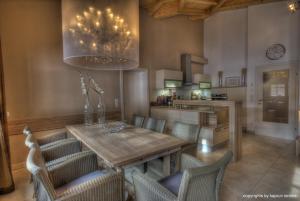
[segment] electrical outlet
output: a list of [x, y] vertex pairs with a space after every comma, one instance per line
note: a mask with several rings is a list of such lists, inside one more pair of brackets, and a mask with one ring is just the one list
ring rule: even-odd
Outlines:
[[10, 116], [10, 112], [7, 112], [6, 116], [7, 115], [8, 118]]

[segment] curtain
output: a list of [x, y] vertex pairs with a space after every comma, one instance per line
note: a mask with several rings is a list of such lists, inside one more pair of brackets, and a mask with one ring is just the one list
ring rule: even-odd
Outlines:
[[8, 193], [14, 190], [14, 185], [10, 168], [10, 164], [9, 160], [8, 149], [6, 145], [7, 140], [5, 138], [3, 130], [1, 124], [0, 125], [0, 194], [3, 194]]
[[14, 185], [11, 171], [9, 153], [8, 136], [6, 135], [7, 133], [5, 127], [6, 123], [5, 112], [5, 107], [4, 84], [3, 73], [2, 56], [1, 39], [0, 42], [0, 194], [3, 194], [8, 193], [14, 190]]

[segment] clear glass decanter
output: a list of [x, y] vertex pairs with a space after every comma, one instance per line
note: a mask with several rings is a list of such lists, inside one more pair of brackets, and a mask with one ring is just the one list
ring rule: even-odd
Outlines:
[[89, 98], [87, 95], [85, 98], [84, 113], [84, 124], [87, 125], [92, 125], [93, 123], [93, 109], [90, 103]]
[[97, 109], [97, 122], [100, 126], [101, 124], [101, 127], [105, 127], [105, 104], [103, 100], [103, 92], [100, 94], [99, 95]]

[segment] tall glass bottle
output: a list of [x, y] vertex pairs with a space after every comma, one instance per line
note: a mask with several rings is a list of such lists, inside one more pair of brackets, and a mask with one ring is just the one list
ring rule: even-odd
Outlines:
[[100, 94], [98, 99], [97, 112], [97, 123], [101, 125], [105, 125], [105, 103], [104, 105], [102, 94]]
[[86, 94], [85, 100], [84, 111], [84, 124], [87, 125], [92, 125], [93, 123], [93, 109], [90, 103], [89, 98]]

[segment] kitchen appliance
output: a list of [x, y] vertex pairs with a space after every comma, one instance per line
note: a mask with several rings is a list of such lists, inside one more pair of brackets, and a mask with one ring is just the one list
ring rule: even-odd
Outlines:
[[192, 65], [198, 65], [200, 69], [203, 66], [200, 66], [208, 63], [207, 59], [206, 59], [202, 57], [189, 54], [182, 54], [181, 57], [181, 69], [183, 73], [183, 84], [187, 86], [189, 86], [193, 84], [193, 76]]
[[212, 100], [228, 100], [228, 97], [226, 93], [222, 94], [212, 94], [212, 98], [211, 96]]
[[211, 82], [199, 82], [199, 89], [211, 89]]
[[169, 89], [181, 87], [183, 83], [182, 81], [183, 73], [180, 71], [163, 69], [161, 70], [156, 71], [156, 89]]

